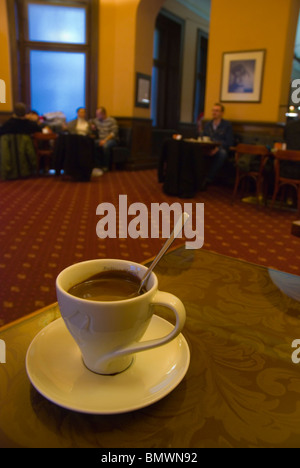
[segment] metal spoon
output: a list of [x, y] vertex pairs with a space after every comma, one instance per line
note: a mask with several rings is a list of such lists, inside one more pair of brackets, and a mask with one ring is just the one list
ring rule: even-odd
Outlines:
[[152, 271], [157, 264], [179, 234], [189, 217], [188, 213], [184, 212], [178, 220], [170, 236], [158, 254], [153, 261], [143, 277], [142, 277], [140, 285], [137, 294], [138, 295], [140, 294], [142, 289], [146, 283]]

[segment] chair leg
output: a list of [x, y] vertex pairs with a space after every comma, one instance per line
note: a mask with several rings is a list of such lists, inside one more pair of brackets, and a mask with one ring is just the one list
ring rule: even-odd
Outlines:
[[267, 183], [263, 175], [259, 175], [261, 176], [258, 176], [256, 184], [257, 186], [257, 200], [259, 205], [262, 204], [265, 206], [267, 205], [267, 189], [268, 191]]
[[240, 177], [238, 172], [237, 171], [235, 182], [233, 194], [233, 201], [236, 197], [240, 181]]
[[274, 205], [278, 192], [279, 188], [278, 184], [276, 185], [275, 185], [272, 198], [271, 205], [271, 210], [273, 209]]
[[40, 155], [37, 155], [37, 175], [41, 174], [40, 173], [41, 163], [41, 159]]
[[262, 190], [262, 186], [263, 186], [262, 182], [262, 178], [259, 176], [256, 181], [256, 189], [257, 203], [260, 204], [260, 201], [262, 195], [263, 197]]
[[268, 193], [269, 187], [268, 180], [267, 182], [264, 178], [263, 185], [263, 196], [264, 206], [266, 207], [268, 203]]

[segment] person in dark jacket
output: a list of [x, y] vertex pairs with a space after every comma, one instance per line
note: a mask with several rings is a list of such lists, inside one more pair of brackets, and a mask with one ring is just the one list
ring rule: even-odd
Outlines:
[[206, 190], [207, 186], [212, 183], [215, 177], [222, 167], [228, 156], [228, 152], [234, 141], [232, 127], [231, 123], [223, 118], [223, 115], [225, 110], [223, 104], [217, 103], [213, 106], [212, 113], [212, 120], [206, 123], [204, 127], [203, 135], [209, 137], [211, 141], [215, 141], [221, 144], [211, 151], [210, 155], [213, 159], [209, 170], [201, 186], [201, 190]]
[[25, 134], [29, 135], [37, 132], [41, 132], [41, 127], [35, 122], [26, 118], [26, 108], [25, 104], [21, 103], [17, 103], [14, 108], [14, 112], [12, 117], [5, 122], [0, 128], [0, 135], [11, 134]]
[[37, 158], [31, 137], [31, 134], [42, 131], [40, 127], [37, 123], [26, 118], [26, 106], [22, 103], [17, 103], [14, 108], [14, 112], [12, 117], [6, 121], [0, 129], [0, 147], [1, 151], [0, 166], [0, 172], [2, 180], [12, 180], [30, 176], [36, 174], [37, 162]]

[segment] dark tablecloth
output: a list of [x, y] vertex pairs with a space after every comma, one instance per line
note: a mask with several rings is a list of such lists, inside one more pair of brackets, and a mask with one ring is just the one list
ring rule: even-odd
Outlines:
[[183, 140], [166, 139], [163, 145], [159, 160], [158, 177], [159, 182], [163, 183], [163, 190], [166, 194], [176, 196], [183, 198], [190, 198], [194, 196], [198, 190], [210, 166], [212, 160], [209, 155], [210, 151], [215, 146], [211, 143], [201, 143]]
[[89, 137], [80, 135], [70, 134], [60, 134], [57, 140], [55, 150], [55, 169], [58, 176], [63, 169], [65, 175], [71, 176], [75, 181], [89, 181], [91, 176], [92, 170], [94, 166], [94, 140]]

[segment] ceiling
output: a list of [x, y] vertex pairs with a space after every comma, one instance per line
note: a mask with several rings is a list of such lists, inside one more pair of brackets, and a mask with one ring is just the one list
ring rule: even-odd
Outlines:
[[183, 5], [187, 8], [193, 12], [209, 21], [210, 16], [210, 12], [211, 0], [175, 0], [179, 3]]

